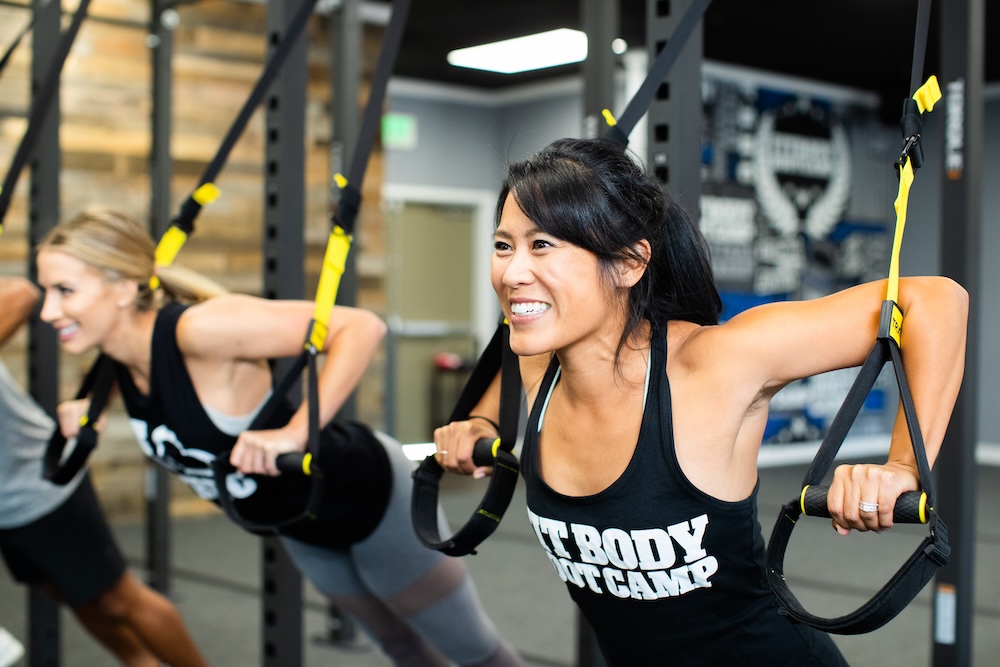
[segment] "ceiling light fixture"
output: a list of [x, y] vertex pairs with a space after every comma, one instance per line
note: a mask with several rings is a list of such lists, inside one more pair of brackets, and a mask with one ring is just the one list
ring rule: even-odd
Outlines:
[[454, 66], [510, 74], [580, 62], [587, 58], [587, 37], [585, 33], [577, 30], [563, 28], [554, 30], [451, 51], [447, 56], [448, 63]]

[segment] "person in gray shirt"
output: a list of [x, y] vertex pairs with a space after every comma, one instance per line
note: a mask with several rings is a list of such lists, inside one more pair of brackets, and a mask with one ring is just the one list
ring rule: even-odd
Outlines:
[[[155, 667], [166, 662], [174, 667], [203, 667], [207, 666], [174, 605], [130, 573], [101, 508], [86, 469], [65, 486], [55, 485], [42, 477], [42, 459], [55, 424], [42, 408], [16, 383], [0, 359], [0, 551], [15, 581], [41, 586], [57, 600], [69, 606], [81, 624], [123, 664], [132, 667]], [[40, 296], [36, 286], [22, 278], [1, 277], [0, 282], [0, 346], [7, 342], [33, 312]]]

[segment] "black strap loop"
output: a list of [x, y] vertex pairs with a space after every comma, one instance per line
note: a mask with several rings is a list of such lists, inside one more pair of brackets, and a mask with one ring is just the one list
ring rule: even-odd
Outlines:
[[302, 369], [308, 367], [308, 411], [309, 431], [306, 450], [311, 458], [310, 489], [307, 500], [301, 511], [280, 520], [266, 523], [258, 522], [242, 515], [228, 491], [226, 478], [237, 471], [229, 461], [229, 451], [219, 454], [213, 463], [213, 469], [220, 505], [228, 517], [238, 525], [252, 532], [260, 534], [277, 534], [283, 528], [302, 521], [315, 519], [318, 515], [322, 500], [325, 480], [320, 459], [321, 450], [320, 443], [319, 408], [316, 351], [308, 350], [300, 354], [275, 388], [270, 397], [247, 430], [258, 430], [266, 428], [284, 402], [286, 396], [300, 376]]
[[[234, 522], [254, 532], [273, 533], [288, 525], [317, 517], [321, 504], [325, 478], [321, 453], [317, 359], [320, 349], [311, 343], [312, 330], [307, 333], [305, 349], [281, 379], [271, 398], [248, 429], [255, 430], [270, 422], [277, 408], [300, 376], [304, 367], [308, 366], [307, 384], [309, 424], [305, 457], [282, 455], [287, 460], [300, 461], [305, 459], [305, 464], [293, 466], [297, 472], [287, 471], [282, 474], [305, 474], [311, 479], [309, 498], [301, 513], [277, 522], [264, 524], [252, 521], [239, 513], [225, 483], [225, 478], [236, 470], [229, 464], [228, 455], [217, 457], [214, 468], [220, 503], [226, 513]], [[348, 182], [341, 189], [339, 202], [332, 220], [348, 234], [352, 233], [361, 201], [361, 185], [381, 119], [385, 91], [394, 67], [412, 0], [400, 0], [395, 3], [383, 42], [376, 71], [371, 84], [361, 128], [358, 134]], [[285, 470], [286, 466], [279, 463], [279, 469]], [[303, 17], [301, 12], [294, 21]]]
[[519, 463], [512, 451], [516, 443], [521, 393], [520, 371], [517, 357], [509, 348], [509, 327], [501, 324], [469, 377], [449, 421], [464, 420], [496, 376], [497, 371], [501, 372], [500, 423], [500, 440], [489, 485], [481, 502], [465, 525], [447, 539], [441, 538], [438, 520], [438, 496], [440, 480], [444, 471], [433, 456], [428, 456], [413, 474], [414, 482], [411, 513], [415, 532], [424, 545], [452, 556], [462, 556], [476, 553], [475, 549], [496, 530], [509, 504], [516, 486], [519, 473]]
[[789, 539], [803, 508], [799, 497], [784, 505], [767, 546], [767, 575], [772, 588], [784, 607], [783, 612], [798, 621], [827, 632], [842, 634], [860, 634], [877, 629], [896, 616], [919, 592], [939, 568], [948, 561], [950, 550], [946, 526], [934, 510], [934, 488], [923, 440], [917, 420], [915, 408], [904, 373], [897, 343], [890, 335], [880, 335], [832, 423], [803, 481], [803, 488], [820, 483], [829, 470], [849, 430], [885, 363], [892, 362], [918, 470], [921, 486], [927, 497], [927, 516], [930, 534], [888, 583], [867, 602], [853, 612], [837, 618], [823, 618], [807, 612], [787, 585], [784, 575], [783, 560]]
[[103, 353], [97, 358], [85, 377], [75, 398], [80, 399], [91, 398], [87, 414], [80, 426], [76, 439], [76, 444], [65, 459], [63, 458], [67, 440], [57, 425], [48, 443], [43, 459], [43, 477], [57, 485], [65, 485], [75, 478], [80, 471], [84, 467], [89, 456], [98, 444], [98, 435], [96, 425], [108, 402], [115, 379], [113, 361]]
[[61, 36], [55, 54], [44, 79], [34, 97], [26, 131], [19, 145], [0, 189], [0, 231], [2, 231], [2, 224], [10, 205], [17, 180], [34, 148], [35, 141], [57, 91], [62, 69], [74, 41], [89, 8], [90, 0], [81, 0], [69, 26]]

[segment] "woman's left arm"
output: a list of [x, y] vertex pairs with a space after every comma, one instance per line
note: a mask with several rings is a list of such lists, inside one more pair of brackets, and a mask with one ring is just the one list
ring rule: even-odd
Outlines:
[[[929, 463], [933, 464], [939, 452], [961, 385], [964, 372], [969, 300], [967, 292], [955, 282], [942, 278], [915, 278], [902, 281], [899, 292], [899, 305], [904, 314], [900, 343], [903, 365], [914, 404]], [[836, 468], [828, 500], [835, 527], [845, 535], [851, 530], [882, 530], [892, 526], [892, 514], [895, 501], [901, 493], [919, 489], [919, 476], [905, 417], [901, 407], [897, 413], [886, 463], [879, 465], [843, 465]], [[861, 502], [878, 504], [878, 512], [861, 512]]]
[[[305, 301], [269, 300], [239, 295], [219, 297], [192, 307], [178, 325], [178, 337], [185, 354], [224, 359], [234, 362], [242, 360], [255, 361], [296, 356], [302, 351], [315, 304]], [[330, 318], [318, 384], [320, 404], [320, 423], [325, 424], [331, 420], [361, 379], [385, 334], [386, 325], [375, 313], [358, 308], [335, 306]], [[279, 429], [242, 433], [232, 453], [231, 462], [243, 472], [278, 474], [273, 461], [279, 453], [305, 450], [308, 433], [308, 407], [305, 400], [286, 426]]]

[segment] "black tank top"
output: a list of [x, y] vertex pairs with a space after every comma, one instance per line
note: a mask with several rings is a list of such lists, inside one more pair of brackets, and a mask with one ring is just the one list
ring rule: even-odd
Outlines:
[[[126, 367], [117, 364], [117, 380], [132, 427], [145, 454], [177, 475], [201, 497], [218, 503], [218, 490], [214, 479], [212, 463], [219, 454], [228, 454], [237, 438], [218, 429], [205, 411], [197, 395], [176, 340], [176, 325], [186, 307], [171, 303], [158, 312], [153, 334], [149, 394], [143, 394], [137, 389]], [[384, 513], [391, 485], [391, 471], [385, 450], [364, 424], [347, 421], [329, 423], [321, 434], [326, 477], [322, 507], [316, 521], [295, 524], [281, 533], [309, 543], [333, 546], [346, 546], [364, 538], [375, 528]], [[234, 473], [227, 476], [226, 485], [240, 515], [255, 523], [272, 524], [298, 515], [305, 505], [311, 482], [306, 476], [288, 474], [275, 477]], [[290, 402], [286, 401], [267, 428], [276, 428], [286, 423], [295, 410]]]
[[551, 562], [594, 631], [609, 665], [633, 667], [640, 665], [790, 665], [836, 665], [845, 664], [828, 636], [809, 627], [794, 625], [778, 613], [779, 604], [767, 585], [764, 566], [765, 547], [756, 512], [757, 488], [747, 500], [729, 503], [708, 496], [690, 483], [680, 469], [674, 449], [669, 385], [666, 376], [666, 335], [653, 330], [646, 400], [639, 438], [632, 459], [623, 474], [605, 490], [592, 496], [572, 497], [556, 492], [541, 479], [539, 468], [539, 425], [551, 392], [558, 379], [558, 360], [554, 357], [544, 377], [528, 421], [521, 459], [530, 521]]

